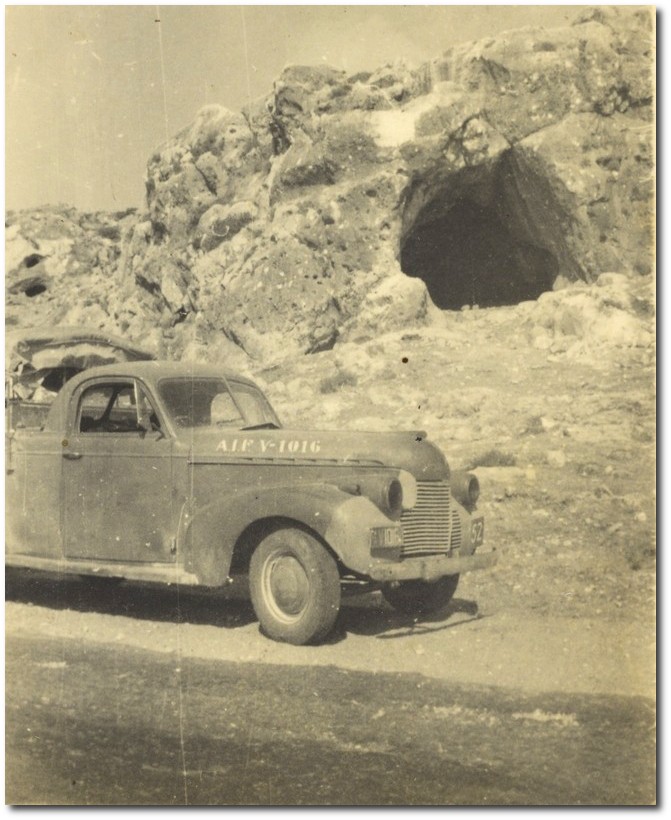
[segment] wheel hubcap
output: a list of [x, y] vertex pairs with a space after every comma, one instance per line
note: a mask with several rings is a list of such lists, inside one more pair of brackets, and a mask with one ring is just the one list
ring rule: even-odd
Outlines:
[[270, 558], [265, 564], [263, 576], [263, 583], [266, 601], [276, 618], [286, 623], [297, 621], [307, 605], [309, 597], [309, 579], [301, 563], [291, 554], [283, 554]]

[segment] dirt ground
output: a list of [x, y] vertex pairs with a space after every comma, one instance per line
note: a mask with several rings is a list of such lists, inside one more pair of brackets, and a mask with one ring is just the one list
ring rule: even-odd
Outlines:
[[497, 548], [500, 560], [494, 569], [471, 575], [468, 589], [480, 605], [504, 612], [653, 624], [655, 617], [655, 365], [653, 348], [594, 343], [569, 337], [531, 342], [523, 306], [442, 314], [432, 327], [416, 332], [392, 333], [267, 369], [259, 374], [285, 425], [328, 429], [423, 429], [446, 455], [452, 468], [474, 468], [481, 485], [480, 511], [486, 516], [486, 541]]
[[[466, 685], [408, 673], [357, 671], [330, 664], [291, 665], [219, 658], [208, 660], [99, 641], [12, 634], [7, 641], [7, 800], [13, 803], [172, 805], [530, 805], [651, 804], [655, 798], [653, 705], [644, 698], [569, 693], [537, 694], [491, 686]], [[90, 615], [78, 614], [79, 624], [94, 621]], [[220, 629], [240, 649], [232, 630]], [[243, 629], [251, 645], [255, 638]]]
[[544, 693], [606, 694], [655, 698], [654, 646], [655, 632], [647, 623], [631, 619], [578, 618], [502, 609], [476, 584], [476, 573], [466, 576], [448, 610], [420, 621], [393, 611], [377, 593], [346, 599], [332, 636], [324, 645], [303, 647], [275, 643], [264, 637], [242, 588], [230, 590], [226, 596], [182, 589], [77, 579], [59, 580], [13, 571], [7, 576], [6, 635], [26, 639], [39, 635], [57, 644], [75, 637], [88, 645], [103, 644], [111, 650], [128, 646], [143, 650], [206, 660], [298, 666], [335, 667], [370, 673], [412, 673], [451, 683], [504, 687], [529, 694]]

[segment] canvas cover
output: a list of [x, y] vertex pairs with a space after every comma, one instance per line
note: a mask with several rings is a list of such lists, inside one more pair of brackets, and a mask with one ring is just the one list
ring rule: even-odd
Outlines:
[[[8, 332], [6, 336], [6, 379], [11, 386], [10, 393], [12, 397], [27, 399], [37, 399], [39, 394], [57, 392], [66, 380], [84, 369], [105, 364], [154, 359], [154, 355], [129, 343], [121, 337], [95, 329], [63, 326], [37, 329], [19, 329]], [[40, 399], [49, 397], [40, 394]]]

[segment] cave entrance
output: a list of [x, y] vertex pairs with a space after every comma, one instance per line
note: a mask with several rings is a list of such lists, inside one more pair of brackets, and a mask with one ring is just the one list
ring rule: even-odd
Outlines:
[[42, 282], [34, 282], [24, 288], [24, 292], [27, 297], [32, 298], [43, 293], [47, 291], [47, 286]]
[[401, 247], [401, 268], [405, 274], [423, 279], [433, 301], [439, 308], [455, 310], [467, 305], [485, 307], [508, 305], [535, 299], [542, 293], [551, 289], [558, 274], [562, 273], [570, 279], [583, 278], [583, 273], [570, 258], [565, 243], [565, 217], [547, 180], [541, 177], [509, 150], [494, 162], [467, 168], [417, 184], [409, 197], [404, 214]]

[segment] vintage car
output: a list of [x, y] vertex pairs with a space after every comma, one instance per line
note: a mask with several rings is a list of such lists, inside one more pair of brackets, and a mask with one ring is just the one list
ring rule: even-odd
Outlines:
[[[443, 454], [419, 431], [391, 433], [327, 432], [284, 429], [263, 392], [252, 381], [218, 366], [159, 361], [111, 336], [69, 329], [49, 334], [28, 334], [9, 342], [6, 461], [6, 564], [46, 571], [215, 588], [225, 587], [235, 575], [247, 576], [252, 603], [266, 636], [300, 645], [324, 640], [333, 628], [344, 591], [379, 589], [393, 606], [408, 613], [426, 614], [446, 606], [456, 589], [460, 573], [492, 565], [496, 553], [477, 551], [483, 541], [483, 519], [474, 514], [478, 493], [478, 480], [469, 473], [451, 473]], [[40, 401], [50, 391], [53, 401]]]

